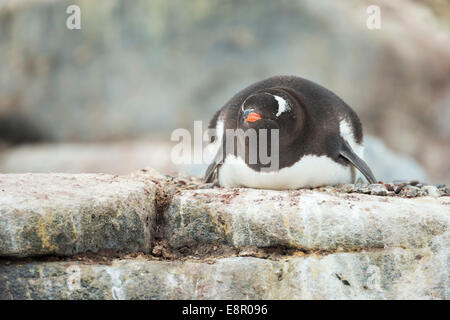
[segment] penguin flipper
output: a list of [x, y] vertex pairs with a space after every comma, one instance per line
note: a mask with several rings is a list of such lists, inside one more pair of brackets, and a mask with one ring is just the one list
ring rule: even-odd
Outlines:
[[206, 170], [204, 178], [205, 183], [210, 183], [214, 181], [215, 174], [216, 172], [218, 177], [218, 170], [220, 167], [223, 161], [223, 150], [225, 143], [225, 139], [223, 139], [222, 144], [222, 148], [219, 148], [214, 159], [211, 163]]
[[217, 169], [218, 167], [218, 162], [217, 164], [214, 160], [208, 167], [205, 173], [204, 180], [205, 183], [211, 183], [214, 181], [214, 177]]
[[343, 141], [343, 145], [340, 151], [340, 155], [347, 160], [357, 169], [363, 174], [368, 181], [368, 182], [372, 184], [377, 183], [377, 181], [373, 174], [371, 170], [364, 160], [359, 157], [352, 149], [349, 144], [345, 141]]

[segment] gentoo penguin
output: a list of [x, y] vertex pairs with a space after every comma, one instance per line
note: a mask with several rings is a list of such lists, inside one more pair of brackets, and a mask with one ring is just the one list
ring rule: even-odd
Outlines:
[[[212, 160], [205, 174], [205, 182], [213, 182], [216, 177], [221, 187], [244, 187], [283, 190], [355, 182], [355, 168], [361, 172], [370, 183], [377, 183], [373, 173], [363, 159], [363, 135], [360, 120], [354, 111], [336, 95], [327, 89], [311, 81], [296, 76], [274, 76], [251, 85], [236, 94], [213, 116], [208, 128], [216, 132], [210, 137], [210, 144], [206, 147], [212, 155]], [[277, 156], [278, 165], [274, 168], [261, 156], [260, 150], [264, 146], [268, 146], [266, 155]], [[251, 131], [256, 132], [256, 139], [251, 140], [251, 135], [245, 135]], [[256, 157], [250, 154], [256, 149]], [[271, 140], [276, 129], [275, 140]], [[234, 140], [234, 144], [227, 140]]]

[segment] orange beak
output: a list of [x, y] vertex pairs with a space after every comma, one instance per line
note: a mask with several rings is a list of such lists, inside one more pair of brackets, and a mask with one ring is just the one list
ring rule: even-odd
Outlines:
[[261, 115], [257, 113], [251, 112], [253, 113], [248, 114], [248, 115], [245, 121], [248, 122], [254, 122], [259, 120], [262, 119]]

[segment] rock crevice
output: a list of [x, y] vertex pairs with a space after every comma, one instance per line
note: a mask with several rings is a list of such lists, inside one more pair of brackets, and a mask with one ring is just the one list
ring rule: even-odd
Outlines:
[[[50, 174], [0, 175], [0, 299], [41, 298], [79, 299], [182, 298], [196, 299], [217, 298], [281, 299], [286, 298], [338, 299], [365, 298], [414, 298], [449, 299], [450, 201], [445, 186], [433, 187], [415, 184], [357, 186], [351, 185], [289, 191], [242, 189], [225, 189], [203, 184], [197, 178], [188, 176], [169, 177], [161, 175], [149, 168], [127, 176]], [[414, 195], [407, 192], [414, 187]], [[72, 279], [79, 286], [74, 289]]]

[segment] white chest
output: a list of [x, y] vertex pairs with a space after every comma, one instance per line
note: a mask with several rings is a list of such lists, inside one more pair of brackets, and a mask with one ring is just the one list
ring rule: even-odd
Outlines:
[[304, 156], [301, 160], [290, 167], [282, 168], [281, 170], [270, 172], [257, 172], [252, 169], [240, 158], [230, 155], [229, 154], [219, 171], [219, 182], [222, 187], [244, 187], [279, 190], [288, 189], [297, 189], [307, 187], [316, 187], [326, 185], [333, 185], [343, 183], [352, 183], [353, 177], [352, 167], [342, 165], [325, 156], [318, 156], [310, 155]]

